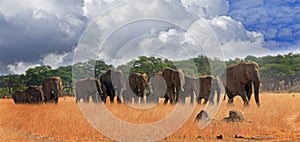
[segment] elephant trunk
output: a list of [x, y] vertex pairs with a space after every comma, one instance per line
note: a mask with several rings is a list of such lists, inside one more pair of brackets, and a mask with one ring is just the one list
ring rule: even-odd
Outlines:
[[258, 80], [253, 82], [254, 86], [254, 91], [255, 99], [257, 107], [259, 107], [260, 106], [259, 95], [260, 82], [259, 79]]

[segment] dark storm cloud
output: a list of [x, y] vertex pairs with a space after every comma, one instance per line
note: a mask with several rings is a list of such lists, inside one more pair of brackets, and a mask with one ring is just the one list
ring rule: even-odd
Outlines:
[[[55, 14], [51, 13], [51, 14], [44, 10], [36, 9], [29, 9], [21, 10], [17, 12], [11, 17], [4, 14], [0, 12], [0, 59], [2, 68], [10, 64], [14, 64], [18, 62], [25, 62], [34, 64], [38, 63], [42, 64], [42, 59], [50, 53], [58, 54], [62, 54], [71, 51], [77, 43], [79, 38], [81, 34], [84, 29], [87, 19], [79, 13], [69, 13], [74, 11], [74, 9], [70, 8], [70, 11], [66, 11], [66, 9], [62, 9], [55, 12], [64, 12], [66, 13]], [[0, 72], [3, 74], [9, 73], [8, 69]]]

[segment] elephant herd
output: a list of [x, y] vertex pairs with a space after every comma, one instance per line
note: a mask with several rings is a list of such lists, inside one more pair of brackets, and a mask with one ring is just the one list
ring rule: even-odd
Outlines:
[[62, 97], [62, 79], [59, 77], [49, 77], [51, 78], [47, 78], [43, 81], [42, 86], [30, 86], [26, 89], [23, 91], [17, 90], [12, 96], [15, 103], [18, 104], [26, 103], [31, 104], [37, 104], [45, 102], [46, 103], [50, 103], [54, 102], [56, 104], [58, 103], [58, 99], [61, 95]]
[[79, 102], [82, 98], [84, 102], [89, 102], [91, 97], [94, 103], [104, 102], [104, 104], [109, 96], [111, 103], [114, 103], [114, 99], [116, 96], [118, 104], [122, 102], [126, 103], [159, 103], [159, 98], [164, 99], [164, 104], [168, 103], [173, 104], [179, 103], [184, 105], [186, 102], [186, 98], [190, 97], [190, 103], [197, 102], [199, 105], [204, 98], [204, 105], [208, 102], [211, 104], [219, 103], [220, 101], [221, 88], [224, 86], [226, 95], [227, 95], [229, 104], [233, 103], [233, 98], [238, 95], [243, 99], [245, 106], [249, 105], [249, 100], [250, 100], [253, 88], [254, 88], [254, 95], [257, 106], [260, 106], [259, 97], [260, 77], [258, 65], [254, 62], [242, 61], [241, 63], [228, 66], [224, 72], [220, 77], [216, 76], [201, 76], [199, 77], [185, 76], [181, 69], [165, 69], [157, 73], [153, 76], [149, 78], [146, 73], [131, 73], [128, 78], [124, 79], [123, 72], [116, 70], [110, 70], [100, 76], [100, 78], [89, 78], [78, 80], [75, 86], [76, 92], [76, 102]]
[[[204, 104], [208, 103], [212, 104], [219, 103], [222, 88], [224, 87], [226, 96], [228, 97], [228, 104], [233, 104], [233, 98], [238, 95], [242, 98], [245, 106], [248, 106], [253, 91], [257, 107], [260, 106], [259, 94], [259, 90], [261, 83], [259, 69], [258, 65], [254, 62], [242, 61], [241, 63], [228, 66], [220, 77], [216, 76], [202, 76], [198, 77], [186, 76], [181, 69], [172, 69], [168, 68], [154, 74], [150, 79], [146, 73], [131, 73], [126, 80], [121, 70], [110, 70], [101, 75], [99, 78], [86, 78], [77, 81], [75, 86], [76, 94], [76, 103], [80, 102], [80, 99], [87, 103], [91, 100], [95, 103], [107, 102], [106, 101], [108, 97], [111, 103], [113, 103], [116, 97], [117, 103], [140, 103], [159, 103], [159, 99], [164, 99], [164, 104], [168, 103], [173, 104], [179, 103], [184, 105], [186, 102], [186, 98], [189, 98], [190, 103], [196, 103], [201, 104], [202, 99]], [[31, 86], [23, 91], [16, 91], [13, 95], [14, 102], [17, 104], [22, 103], [46, 103], [51, 102], [58, 103], [58, 99], [62, 94], [62, 79], [59, 77], [51, 77], [44, 80], [41, 86]]]

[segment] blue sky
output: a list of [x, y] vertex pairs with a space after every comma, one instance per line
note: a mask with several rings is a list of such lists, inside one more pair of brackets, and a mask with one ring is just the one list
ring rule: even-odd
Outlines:
[[[267, 55], [285, 54], [291, 52], [300, 53], [300, 2], [295, 0], [183, 0], [154, 0], [150, 2], [143, 0], [138, 0], [130, 5], [120, 6], [125, 0], [13, 0], [0, 0], [0, 74], [19, 73], [24, 73], [28, 68], [40, 65], [49, 65], [55, 68], [73, 63], [76, 53], [80, 50], [80, 59], [89, 59], [90, 54], [109, 63], [120, 58], [119, 64], [141, 55], [154, 54], [174, 59], [182, 59], [200, 54], [210, 54], [214, 56], [217, 51], [213, 37], [217, 39], [224, 59], [237, 58], [242, 58], [248, 55], [262, 56]], [[146, 21], [138, 23], [125, 25], [120, 31], [105, 42], [105, 48], [99, 51], [99, 46], [92, 50], [91, 46], [100, 45], [95, 39], [102, 38], [105, 32], [114, 30], [112, 25], [117, 25], [135, 17], [148, 17], [175, 18], [175, 23], [191, 23], [185, 30], [173, 24], [153, 21]], [[188, 32], [199, 31], [198, 39], [201, 43], [200, 47], [192, 39]], [[180, 9], [186, 8], [200, 16], [196, 18]], [[82, 43], [79, 42], [87, 29], [92, 29], [87, 33], [95, 36], [83, 38]], [[125, 47], [120, 49], [121, 43], [127, 43]], [[177, 1], [182, 8], [173, 4]], [[187, 52], [183, 55], [182, 48]], [[79, 49], [84, 46], [88, 48]]]
[[264, 36], [265, 41], [268, 48], [272, 50], [289, 50], [295, 48], [299, 48], [300, 34], [300, 1], [294, 0], [229, 0], [230, 8], [229, 7], [228, 15], [237, 20], [242, 22], [246, 29], [253, 31], [257, 31], [261, 32]]

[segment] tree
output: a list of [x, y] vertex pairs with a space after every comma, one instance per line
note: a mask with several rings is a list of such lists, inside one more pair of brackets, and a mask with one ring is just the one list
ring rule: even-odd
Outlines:
[[[145, 73], [150, 77], [151, 77], [156, 73], [159, 71], [161, 71], [166, 68], [168, 67], [166, 63], [165, 64], [161, 58], [150, 57], [142, 56], [135, 60], [132, 61], [126, 66], [130, 68], [129, 73], [130, 74], [137, 72], [144, 73]], [[169, 62], [168, 62], [169, 64], [171, 63]]]
[[49, 76], [51, 75], [48, 74], [49, 72], [52, 68], [49, 66], [36, 66], [38, 67], [28, 69], [25, 73], [26, 83], [27, 86], [34, 85], [38, 85], [38, 86], [42, 84], [42, 81], [48, 77]]

